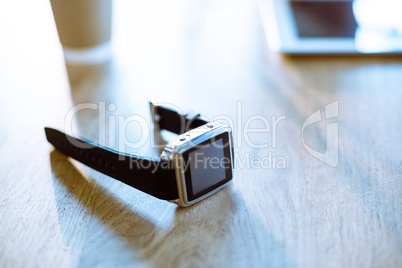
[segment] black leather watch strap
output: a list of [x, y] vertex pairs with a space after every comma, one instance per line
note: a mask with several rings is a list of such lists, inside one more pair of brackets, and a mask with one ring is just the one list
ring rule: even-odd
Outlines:
[[[158, 158], [154, 159], [150, 158], [134, 156], [115, 151], [97, 144], [88, 140], [82, 138], [78, 139], [57, 130], [50, 128], [45, 128], [47, 140], [57, 149], [66, 155], [92, 168], [124, 183], [153, 196], [165, 200], [173, 200], [178, 198], [177, 187], [173, 161], [162, 160]], [[176, 125], [171, 126], [167, 123], [170, 128], [175, 128]]]
[[159, 128], [167, 130], [177, 134], [182, 134], [190, 130], [208, 123], [208, 122], [202, 119], [197, 116], [190, 118], [175, 111], [171, 109], [167, 108], [163, 106], [154, 106], [154, 110], [155, 114], [158, 118], [157, 122], [159, 123]]

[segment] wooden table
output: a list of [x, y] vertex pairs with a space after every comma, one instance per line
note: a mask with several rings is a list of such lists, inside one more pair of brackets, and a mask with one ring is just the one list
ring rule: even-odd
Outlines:
[[[8, 1], [0, 11], [0, 153], [0, 267], [138, 267], [279, 267], [292, 266], [321, 267], [402, 267], [402, 108], [402, 58], [386, 56], [286, 57], [268, 52], [256, 4], [244, 0], [239, 2], [140, 1], [127, 6], [129, 1], [117, 1], [114, 39], [115, 55], [111, 62], [96, 66], [65, 66], [48, 1]], [[64, 129], [65, 118], [72, 106], [87, 103], [106, 106], [106, 112], [100, 114], [98, 109], [83, 109], [73, 119], [75, 132], [94, 140], [101, 139], [98, 129], [109, 129], [114, 122], [98, 120], [138, 115], [150, 124], [148, 99], [172, 103], [185, 110], [194, 110], [212, 118], [222, 114], [233, 118], [237, 160], [246, 161], [238, 163], [233, 184], [204, 201], [185, 209], [149, 196], [71, 160], [55, 150], [45, 139], [43, 127], [48, 125]], [[339, 150], [337, 167], [333, 167], [315, 158], [304, 148], [301, 135], [303, 123], [310, 115], [337, 100], [339, 116], [305, 128], [304, 137], [307, 146], [325, 152], [326, 123], [338, 123]], [[135, 122], [112, 131], [134, 143], [141, 139], [141, 131]], [[247, 119], [261, 116], [250, 122], [250, 128], [264, 128], [274, 117], [286, 116], [277, 125], [276, 131], [244, 134]], [[157, 156], [157, 150], [151, 147], [153, 131], [145, 128], [143, 135], [150, 136], [145, 145], [128, 151]], [[252, 166], [246, 157], [266, 160], [264, 167]], [[285, 165], [272, 164], [272, 154]]]

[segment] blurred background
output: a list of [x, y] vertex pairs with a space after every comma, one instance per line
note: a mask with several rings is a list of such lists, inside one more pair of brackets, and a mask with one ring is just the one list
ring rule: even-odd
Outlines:
[[[382, 2], [369, 0], [313, 1], [283, 1], [279, 0], [237, 1], [127, 1], [123, 0], [83, 1], [52, 0], [51, 4], [64, 54], [73, 104], [102, 101], [114, 109], [106, 109], [106, 115], [121, 115], [142, 114], [148, 116], [148, 101], [172, 103], [185, 110], [196, 110], [207, 116], [224, 114], [236, 119], [239, 101], [246, 103], [246, 107], [264, 103], [260, 109], [249, 114], [287, 114], [295, 125], [310, 112], [308, 106], [339, 98], [338, 93], [344, 92], [350, 85], [342, 85], [342, 81], [383, 62], [384, 58], [369, 54], [390, 54], [385, 57], [387, 62], [399, 61], [401, 27], [397, 12], [398, 1], [389, 0]], [[109, 134], [115, 132], [111, 127], [108, 120], [94, 120], [99, 117], [98, 111], [86, 109], [77, 113], [77, 132], [98, 140], [110, 139]], [[138, 124], [130, 124], [116, 132], [126, 134], [134, 140], [139, 140], [144, 133], [138, 130]], [[93, 129], [105, 129], [110, 131], [96, 133]], [[310, 142], [320, 144], [315, 137]], [[375, 81], [383, 85], [388, 81]], [[323, 124], [320, 132], [326, 132]], [[349, 71], [342, 70], [344, 64]], [[238, 136], [236, 126], [232, 126]], [[255, 127], [262, 126], [255, 122]]]

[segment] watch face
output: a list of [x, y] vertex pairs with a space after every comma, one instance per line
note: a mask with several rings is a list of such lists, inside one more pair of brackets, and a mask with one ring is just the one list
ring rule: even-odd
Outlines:
[[187, 195], [188, 202], [194, 200], [212, 191], [218, 187], [224, 184], [232, 179], [231, 146], [229, 139], [229, 135], [227, 132], [218, 135], [197, 145], [183, 153], [183, 169], [184, 167]]

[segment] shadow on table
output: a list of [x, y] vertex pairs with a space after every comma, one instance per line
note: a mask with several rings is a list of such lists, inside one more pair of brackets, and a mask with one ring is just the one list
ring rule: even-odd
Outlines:
[[[138, 250], [142, 247], [146, 247], [149, 242], [146, 235], [157, 231], [154, 223], [121, 202], [111, 193], [94, 180], [83, 175], [67, 157], [55, 150], [50, 153], [50, 158], [53, 175], [55, 191], [59, 215], [59, 219], [65, 242], [66, 247], [73, 247], [74, 240], [79, 239], [88, 240], [88, 233], [98, 230], [111, 230], [112, 234], [106, 232], [96, 234], [100, 241], [91, 241], [89, 242], [97, 244], [97, 252], [90, 255], [105, 253], [111, 241], [106, 240], [116, 236], [120, 239], [129, 241], [131, 246]], [[87, 257], [94, 259], [101, 258], [101, 256], [86, 256], [82, 254], [80, 262]], [[98, 228], [93, 222], [95, 220], [108, 228]], [[84, 244], [82, 252], [86, 252], [84, 240], [79, 242]]]
[[[189, 208], [175, 208], [174, 213], [174, 219], [168, 227], [159, 225], [147, 217], [129, 207], [93, 179], [86, 178], [67, 157], [54, 149], [50, 154], [60, 225], [65, 245], [70, 251], [75, 262], [81, 266], [95, 265], [100, 263], [114, 265], [125, 265], [133, 263], [142, 264], [151, 264], [156, 267], [176, 266], [185, 264], [187, 266], [198, 266], [202, 263], [209, 265], [224, 265], [236, 263], [236, 259], [248, 260], [250, 256], [254, 259], [245, 263], [269, 262], [283, 266], [293, 266], [284, 248], [256, 217], [252, 217], [245, 207], [243, 199], [236, 194], [230, 186], [207, 199]], [[253, 252], [253, 246], [262, 243], [269, 244], [270, 251], [266, 252], [258, 248]], [[248, 250], [244, 250], [245, 242], [251, 246]], [[247, 228], [243, 230], [243, 221]]]

